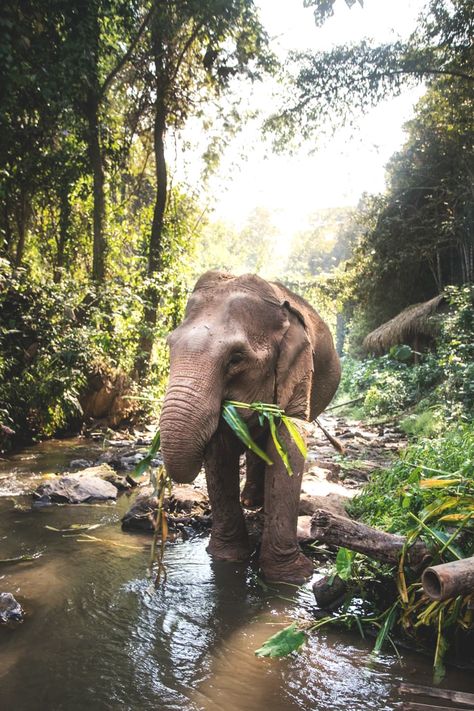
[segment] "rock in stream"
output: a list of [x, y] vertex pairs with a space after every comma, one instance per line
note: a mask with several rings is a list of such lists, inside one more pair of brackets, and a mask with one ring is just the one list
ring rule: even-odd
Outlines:
[[24, 616], [24, 612], [21, 606], [11, 593], [2, 592], [0, 595], [0, 623], [17, 622], [23, 621]]
[[106, 479], [116, 475], [114, 470], [106, 464], [95, 467], [91, 467], [78, 472], [51, 479], [39, 485], [33, 493], [34, 503], [41, 505], [46, 505], [56, 503], [78, 504], [99, 502], [117, 499], [117, 487]]

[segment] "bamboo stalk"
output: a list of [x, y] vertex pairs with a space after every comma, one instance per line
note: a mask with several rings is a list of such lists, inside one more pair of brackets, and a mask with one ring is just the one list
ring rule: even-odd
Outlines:
[[449, 700], [459, 705], [474, 708], [474, 694], [471, 693], [420, 685], [413, 685], [401, 682], [399, 686], [400, 693], [408, 693], [416, 695], [430, 696], [434, 698]]
[[460, 711], [459, 707], [445, 706], [441, 706], [429, 704], [420, 703], [416, 702], [404, 702], [402, 706], [402, 711]]
[[474, 593], [474, 557], [471, 557], [447, 563], [430, 567], [425, 570], [422, 577], [422, 582], [424, 590], [429, 597], [434, 600], [441, 601], [461, 595], [468, 595]]

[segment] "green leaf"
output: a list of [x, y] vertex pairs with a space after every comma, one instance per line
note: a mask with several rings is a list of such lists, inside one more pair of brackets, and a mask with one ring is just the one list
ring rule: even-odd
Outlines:
[[352, 574], [352, 566], [355, 556], [355, 552], [342, 547], [338, 551], [336, 559], [336, 570], [339, 577], [343, 580], [349, 580]]
[[390, 348], [389, 355], [396, 360], [403, 362], [409, 361], [413, 355], [413, 351], [411, 347], [407, 345], [398, 345]]
[[437, 684], [444, 678], [445, 674], [444, 658], [448, 647], [445, 637], [443, 635], [443, 609], [441, 609], [438, 618], [438, 626], [436, 650], [433, 664], [434, 672], [434, 682]]
[[152, 455], [157, 453], [160, 448], [161, 439], [160, 430], [158, 429], [152, 441], [148, 454]]
[[271, 435], [277, 451], [282, 460], [289, 475], [292, 476], [293, 472], [290, 461], [288, 452], [287, 452], [285, 444], [280, 440], [275, 422], [273, 417], [269, 417], [269, 422]]
[[381, 649], [391, 630], [395, 622], [398, 603], [398, 600], [389, 610], [386, 616], [383, 624], [377, 636], [373, 651], [374, 653], [378, 653]]
[[287, 429], [303, 457], [307, 458], [307, 448], [303, 438], [296, 425], [294, 421], [290, 417], [283, 415], [281, 418]]
[[224, 402], [222, 415], [224, 419], [231, 428], [234, 433], [246, 446], [248, 448], [256, 454], [268, 464], [274, 464], [268, 456], [257, 444], [253, 439], [246, 424], [237, 411], [235, 405], [230, 402]]
[[296, 621], [289, 626], [280, 631], [268, 639], [260, 648], [255, 651], [255, 655], [261, 657], [283, 657], [300, 648], [306, 640], [306, 634], [302, 631], [298, 629]]
[[139, 462], [138, 462], [134, 470], [130, 474], [131, 478], [138, 479], [142, 477], [148, 469], [150, 467], [153, 457], [151, 453], [149, 453]]

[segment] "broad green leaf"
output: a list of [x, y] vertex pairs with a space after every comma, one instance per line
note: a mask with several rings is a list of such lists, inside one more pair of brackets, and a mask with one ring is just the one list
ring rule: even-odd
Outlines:
[[289, 626], [280, 631], [268, 639], [260, 648], [255, 651], [255, 656], [266, 657], [283, 657], [300, 648], [306, 640], [306, 634], [302, 631], [298, 629], [296, 621]]
[[341, 547], [338, 551], [336, 559], [336, 570], [339, 577], [343, 580], [349, 580], [351, 576], [352, 572], [352, 566], [355, 556], [355, 552], [347, 549], [348, 548]]
[[389, 352], [390, 356], [396, 360], [403, 362], [408, 361], [413, 355], [413, 351], [411, 347], [407, 345], [398, 345], [392, 347]]

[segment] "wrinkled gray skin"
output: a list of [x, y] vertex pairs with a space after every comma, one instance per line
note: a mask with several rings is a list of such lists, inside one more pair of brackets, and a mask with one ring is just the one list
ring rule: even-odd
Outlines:
[[[171, 358], [170, 378], [160, 420], [162, 454], [167, 471], [177, 483], [192, 482], [204, 462], [213, 519], [209, 553], [217, 559], [233, 561], [247, 560], [251, 552], [239, 496], [239, 457], [244, 447], [220, 416], [223, 400], [230, 399], [246, 402], [260, 401], [279, 404], [289, 415], [303, 419], [314, 419], [331, 401], [340, 380], [340, 365], [328, 327], [308, 303], [279, 284], [268, 282], [254, 275], [235, 276], [210, 270], [199, 279], [187, 305], [184, 322], [168, 336]], [[258, 442], [265, 448], [274, 464], [269, 466], [247, 451], [247, 478], [241, 501], [247, 506], [264, 504], [265, 519], [259, 565], [267, 580], [301, 583], [312, 574], [312, 564], [299, 550], [296, 535], [298, 508], [304, 459], [288, 435], [285, 426], [280, 426], [280, 436], [286, 441], [295, 475], [288, 475], [267, 431], [259, 426], [256, 416], [246, 411], [240, 411]]]

